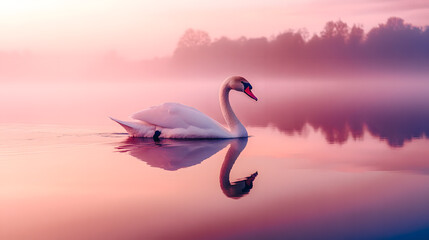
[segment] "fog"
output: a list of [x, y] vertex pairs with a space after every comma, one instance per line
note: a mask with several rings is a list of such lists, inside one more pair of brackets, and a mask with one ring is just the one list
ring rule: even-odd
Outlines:
[[394, 76], [400, 74], [426, 75], [429, 70], [429, 26], [414, 26], [400, 18], [393, 17], [366, 32], [359, 24], [350, 26], [341, 20], [327, 22], [319, 34], [310, 35], [304, 30], [290, 30], [270, 37], [250, 38], [244, 36], [237, 39], [223, 37], [212, 39], [206, 31], [189, 29], [177, 41], [177, 48], [167, 57], [144, 59], [128, 59], [119, 52], [112, 50], [97, 53], [51, 54], [41, 52], [0, 50], [0, 82], [7, 82], [21, 80], [38, 81], [150, 81], [154, 78], [158, 80], [193, 79], [224, 78], [230, 75], [239, 75], [264, 78], [278, 79], [310, 77], [319, 79], [337, 77], [348, 79], [353, 77], [378, 74]]
[[387, 142], [390, 147], [400, 147], [413, 139], [428, 137], [429, 131], [426, 124], [429, 120], [427, 100], [429, 61], [429, 28], [408, 23], [401, 18], [393, 17], [366, 32], [358, 25], [351, 26], [341, 21], [329, 21], [318, 35], [310, 36], [304, 31], [288, 31], [269, 38], [247, 38], [231, 39], [226, 37], [212, 39], [206, 31], [188, 29], [178, 41], [176, 50], [168, 57], [152, 59], [130, 60], [115, 51], [107, 51], [101, 54], [83, 55], [78, 53], [69, 55], [43, 54], [26, 51], [0, 51], [0, 94], [2, 118], [2, 123], [112, 124], [107, 116], [126, 118], [132, 113], [148, 107], [166, 102], [178, 102], [193, 106], [223, 123], [218, 104], [218, 88], [223, 79], [231, 75], [242, 75], [252, 83], [256, 95], [260, 100], [254, 103], [234, 93], [236, 111], [246, 126], [271, 126], [287, 134], [304, 134], [307, 127], [322, 131], [328, 142], [342, 144], [351, 139], [361, 139], [366, 131]]

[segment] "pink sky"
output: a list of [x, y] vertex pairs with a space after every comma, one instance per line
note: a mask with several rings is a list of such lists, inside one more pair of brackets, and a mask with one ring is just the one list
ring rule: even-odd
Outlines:
[[0, 42], [0, 51], [16, 50], [21, 51], [27, 50], [38, 53], [95, 54], [113, 50], [129, 58], [148, 58], [158, 56], [167, 56], [172, 53], [181, 34], [188, 28], [202, 29], [210, 33], [213, 39], [224, 35], [233, 38], [243, 36], [252, 37], [265, 36], [269, 37], [289, 29], [307, 28], [310, 34], [318, 33], [327, 21], [340, 19], [350, 24], [360, 24], [367, 29], [385, 21], [389, 16], [398, 16], [415, 25], [429, 25], [429, 2], [425, 0], [362, 0], [358, 1], [344, 0], [292, 0], [288, 1], [272, 0], [261, 1], [257, 0], [213, 1], [192, 0], [170, 1], [145, 1], [117, 0], [95, 1], [76, 0], [72, 1], [60, 0], [6, 0], [0, 2], [0, 28], [2, 35]]

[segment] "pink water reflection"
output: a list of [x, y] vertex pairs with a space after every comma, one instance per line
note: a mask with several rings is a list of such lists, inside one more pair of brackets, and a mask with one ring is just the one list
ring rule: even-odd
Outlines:
[[[129, 143], [125, 135], [104, 133], [86, 128], [70, 128], [38, 125], [13, 127], [8, 125], [1, 128], [9, 142], [2, 138], [2, 157], [1, 180], [1, 235], [7, 239], [116, 239], [120, 238], [175, 239], [203, 238], [214, 239], [245, 239], [254, 236], [276, 238], [291, 237], [309, 239], [322, 235], [334, 238], [340, 236], [359, 236], [371, 238], [408, 232], [426, 227], [429, 210], [426, 203], [429, 198], [427, 191], [428, 177], [422, 169], [427, 169], [428, 164], [409, 157], [405, 159], [400, 156], [427, 155], [427, 139], [415, 140], [400, 149], [393, 149], [369, 134], [359, 141], [350, 141], [342, 145], [328, 144], [321, 133], [309, 129], [305, 137], [298, 135], [288, 136], [273, 128], [249, 128], [254, 135], [236, 161], [223, 166], [229, 146], [196, 164], [170, 172], [150, 165], [129, 152], [118, 152], [118, 148], [126, 143], [137, 148], [142, 143]], [[218, 180], [226, 166], [231, 183], [258, 170], [252, 189], [245, 197], [235, 200], [226, 197]]]
[[[321, 236], [331, 239], [371, 239], [397, 237], [413, 234], [427, 236], [429, 210], [428, 205], [429, 169], [427, 85], [421, 82], [405, 85], [386, 85], [381, 82], [371, 84], [327, 82], [264, 82], [252, 81], [255, 93], [260, 99], [257, 104], [249, 105], [241, 95], [232, 95], [231, 102], [239, 117], [248, 128], [251, 136], [246, 144], [235, 144], [230, 140], [181, 144], [168, 140], [157, 144], [151, 141], [128, 138], [121, 128], [108, 119], [108, 115], [123, 118], [140, 109], [167, 101], [175, 101], [194, 106], [222, 122], [217, 100], [217, 82], [123, 83], [73, 83], [26, 84], [10, 83], [0, 90], [1, 110], [0, 160], [0, 239], [247, 239], [256, 238], [285, 239], [313, 239]], [[253, 183], [249, 192], [245, 183], [249, 178]]]

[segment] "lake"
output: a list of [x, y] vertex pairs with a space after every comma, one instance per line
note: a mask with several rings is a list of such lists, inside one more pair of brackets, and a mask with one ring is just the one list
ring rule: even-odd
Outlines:
[[364, 80], [277, 80], [249, 79], [259, 100], [255, 102], [243, 94], [233, 92], [231, 98], [232, 106], [250, 134], [250, 138], [219, 140], [180, 140], [129, 138], [120, 126], [109, 120], [108, 116], [126, 120], [132, 112], [165, 102], [180, 102], [197, 108], [224, 124], [218, 105], [218, 81], [209, 79], [205, 81], [97, 82], [10, 82], [2, 84], [0, 95], [2, 117], [0, 124], [0, 239], [17, 239], [429, 239], [429, 83], [418, 79], [412, 81], [394, 77], [379, 79]]

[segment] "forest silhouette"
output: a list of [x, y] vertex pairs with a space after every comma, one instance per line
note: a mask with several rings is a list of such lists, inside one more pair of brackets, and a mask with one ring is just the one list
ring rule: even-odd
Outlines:
[[373, 28], [366, 34], [362, 27], [355, 25], [351, 27], [342, 21], [329, 21], [320, 34], [309, 37], [305, 30], [293, 31], [287, 31], [269, 39], [265, 37], [257, 38], [247, 38], [243, 37], [234, 40], [224, 37], [211, 41], [208, 33], [202, 31], [189, 29], [185, 33], [180, 40], [172, 60], [173, 65], [183, 70], [203, 73], [230, 72], [246, 72], [252, 74], [261, 74], [270, 76], [325, 74], [339, 74], [348, 72], [352, 70], [359, 71], [381, 71], [389, 69], [429, 70], [429, 26], [419, 27], [406, 23], [402, 18], [392, 17], [385, 22]]
[[201, 77], [210, 77], [223, 78], [230, 75], [261, 76], [268, 77], [303, 76], [320, 77], [346, 74], [383, 73], [395, 73], [399, 71], [408, 71], [425, 74], [429, 69], [429, 26], [415, 26], [397, 17], [391, 17], [385, 22], [365, 32], [361, 26], [356, 25], [350, 26], [341, 20], [327, 22], [321, 33], [310, 36], [306, 30], [286, 31], [270, 38], [265, 37], [255, 38], [241, 37], [237, 39], [231, 39], [227, 37], [212, 39], [207, 32], [200, 30], [188, 29], [178, 41], [176, 49], [171, 56], [152, 59], [128, 60], [115, 51], [109, 51], [92, 62], [85, 59], [67, 59], [67, 57], [47, 59], [41, 58], [30, 51], [2, 51], [0, 45], [0, 75], [9, 77], [22, 76], [50, 76], [54, 79], [65, 75], [69, 76], [74, 75], [89, 77], [96, 79], [141, 79], [181, 77], [201, 79]]

